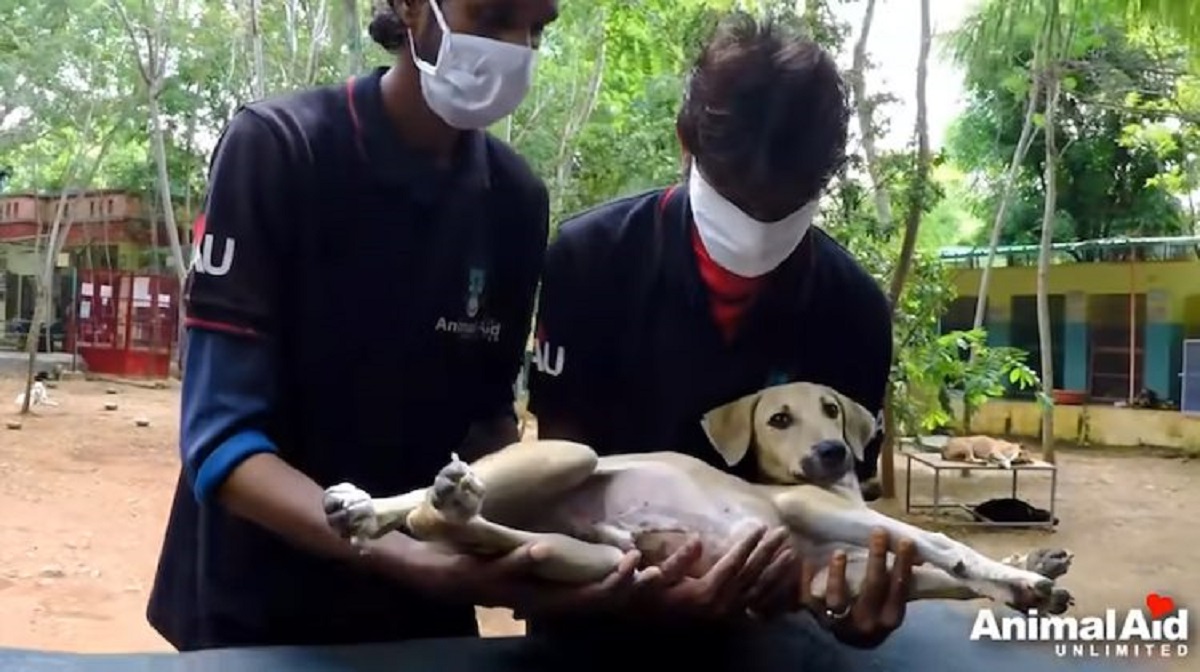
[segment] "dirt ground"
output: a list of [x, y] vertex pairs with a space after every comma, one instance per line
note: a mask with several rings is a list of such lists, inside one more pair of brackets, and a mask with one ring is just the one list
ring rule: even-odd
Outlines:
[[[168, 646], [145, 623], [144, 610], [177, 471], [177, 391], [91, 381], [62, 382], [49, 393], [61, 406], [41, 409], [17, 430], [4, 430], [4, 421], [17, 419], [13, 401], [20, 381], [0, 378], [0, 606], [0, 646], [86, 652], [168, 650]], [[1066, 583], [1077, 596], [1079, 614], [1140, 607], [1149, 591], [1172, 596], [1184, 607], [1200, 597], [1200, 538], [1194, 526], [1200, 502], [1200, 462], [1143, 455], [1132, 452], [1087, 450], [1060, 454], [1058, 514], [1062, 522], [1057, 532], [946, 529], [994, 557], [1049, 544], [1071, 549], [1077, 556]], [[971, 501], [1004, 496], [1010, 480], [1002, 474], [977, 474], [969, 478], [943, 473], [943, 493]], [[480, 613], [485, 634], [517, 634], [524, 629], [501, 610]], [[1022, 480], [1022, 498], [1043, 507], [1050, 479], [1032, 474]], [[931, 482], [928, 473], [914, 472], [914, 496], [928, 498]], [[892, 515], [902, 510], [903, 490], [899, 499], [881, 507]], [[900, 460], [898, 478], [903, 488], [904, 470]], [[105, 403], [117, 403], [117, 410], [106, 411]]]

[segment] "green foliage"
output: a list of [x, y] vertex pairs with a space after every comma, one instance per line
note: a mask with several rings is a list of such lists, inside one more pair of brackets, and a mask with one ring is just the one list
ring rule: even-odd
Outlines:
[[[548, 31], [541, 46], [534, 89], [512, 118], [491, 130], [514, 144], [550, 185], [553, 221], [611, 198], [678, 181], [682, 157], [675, 133], [675, 118], [692, 60], [721, 13], [734, 7], [734, 0], [594, 0], [561, 3], [562, 17]], [[11, 189], [55, 189], [74, 147], [96, 144], [101, 134], [115, 134], [105, 161], [91, 186], [135, 189], [157, 202], [155, 170], [148, 139], [148, 101], [129, 38], [111, 4], [121, 2], [139, 31], [153, 32], [155, 11], [170, 0], [59, 0], [43, 3], [0, 1], [0, 121], [0, 165], [14, 167]], [[212, 146], [235, 107], [255, 97], [253, 45], [246, 3], [224, 0], [194, 4], [169, 15], [159, 36], [172, 54], [158, 102], [164, 127], [171, 193], [185, 204], [198, 208]], [[925, 199], [924, 233], [896, 317], [897, 377], [902, 382], [895, 402], [906, 427], [927, 426], [937, 409], [924, 401], [934, 394], [934, 378], [914, 378], [937, 348], [939, 319], [953, 296], [946, 270], [926, 250], [963, 239], [979, 226], [964, 205], [972, 184], [936, 156], [933, 182]], [[342, 2], [311, 0], [259, 3], [266, 95], [344, 78], [355, 40], [347, 32]], [[890, 282], [898, 259], [902, 231], [878, 224], [869, 190], [858, 176], [865, 175], [862, 157], [853, 152], [848, 170], [830, 187], [822, 225], [851, 250], [884, 287]], [[831, 8], [845, 0], [810, 1], [800, 17], [792, 0], [760, 0], [735, 4], [782, 20], [800, 22], [819, 43], [844, 56], [849, 27], [837, 20]], [[912, 149], [883, 155], [883, 172], [895, 213], [902, 213], [914, 194]], [[869, 91], [869, 104], [876, 108], [876, 134], [886, 127], [892, 91]], [[91, 108], [102, 122], [90, 139], [81, 137], [80, 124]], [[392, 56], [369, 44], [363, 57], [368, 65], [389, 63]], [[161, 252], [146, 254], [145, 264], [164, 264]]]
[[[1182, 49], [1155, 49], [1131, 37], [1123, 23], [1092, 8], [1088, 15], [1075, 18], [1061, 67], [1063, 83], [1055, 135], [1062, 154], [1058, 166], [1058, 214], [1054, 228], [1054, 240], [1064, 241], [1127, 235], [1173, 235], [1190, 232], [1190, 224], [1176, 196], [1187, 188], [1182, 177], [1195, 171], [1180, 168], [1185, 161], [1182, 131], [1166, 127], [1186, 63]], [[1017, 17], [1002, 34], [991, 28], [998, 14], [1012, 10], [1012, 4], [991, 0], [950, 40], [951, 50], [964, 67], [969, 98], [967, 108], [948, 133], [948, 150], [954, 162], [970, 172], [980, 195], [971, 205], [979, 218], [991, 220], [1003, 188], [1003, 177], [1021, 132], [1039, 23], [1037, 17]], [[1002, 238], [1004, 244], [1036, 243], [1041, 226], [1045, 148], [1040, 114], [1034, 119], [1037, 131], [1015, 185], [1015, 199], [1006, 213]], [[1154, 127], [1159, 141], [1132, 128]], [[989, 231], [983, 230], [976, 242], [985, 243]], [[1163, 173], [1174, 173], [1176, 180], [1164, 179]], [[997, 41], [988, 44], [982, 35]]]
[[988, 346], [986, 331], [980, 330], [954, 331], [925, 340], [909, 349], [908, 355], [899, 365], [894, 378], [899, 397], [908, 402], [899, 408], [903, 422], [913, 429], [927, 432], [956, 424], [949, 401], [951, 390], [961, 396], [965, 413], [964, 426], [971, 415], [991, 399], [1002, 396], [1013, 388], [1020, 390], [1038, 390], [1040, 386], [1039, 376], [1026, 363], [1027, 353], [1017, 348]]
[[732, 2], [713, 0], [599, 0], [587, 3], [564, 3], [562, 16], [544, 39], [534, 91], [513, 117], [511, 140], [548, 180], [552, 194], [552, 221], [613, 197], [670, 183], [679, 176], [680, 152], [674, 133], [674, 120], [683, 90], [683, 77], [700, 44], [714, 26], [719, 12], [728, 9]]

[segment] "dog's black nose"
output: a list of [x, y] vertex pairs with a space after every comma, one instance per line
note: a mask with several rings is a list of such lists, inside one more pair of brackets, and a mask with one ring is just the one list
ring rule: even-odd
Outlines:
[[823, 462], [832, 463], [838, 463], [842, 462], [846, 459], [848, 452], [846, 445], [843, 442], [835, 440], [827, 440], [817, 443], [814, 449], [816, 454]]

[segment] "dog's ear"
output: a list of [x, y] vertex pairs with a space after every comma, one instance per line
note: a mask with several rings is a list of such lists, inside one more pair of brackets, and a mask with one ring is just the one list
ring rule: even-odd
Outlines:
[[728, 466], [734, 466], [743, 460], [748, 452], [753, 440], [753, 418], [760, 396], [757, 392], [725, 404], [709, 411], [702, 418], [701, 425], [714, 449], [720, 454]]
[[879, 429], [875, 417], [867, 409], [848, 397], [838, 392], [833, 391], [841, 407], [844, 425], [843, 429], [844, 437], [858, 461], [865, 460], [865, 448]]

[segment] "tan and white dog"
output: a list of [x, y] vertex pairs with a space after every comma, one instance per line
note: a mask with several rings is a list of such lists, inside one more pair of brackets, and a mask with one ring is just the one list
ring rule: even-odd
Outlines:
[[[945, 535], [921, 529], [871, 510], [865, 503], [852, 465], [876, 430], [873, 415], [833, 389], [808, 383], [793, 383], [769, 388], [710, 411], [702, 422], [714, 447], [730, 466], [752, 456], [769, 485], [751, 484], [691, 456], [665, 452], [598, 457], [588, 446], [566, 441], [531, 441], [512, 444], [469, 465], [453, 457], [428, 487], [380, 500], [346, 482], [326, 489], [324, 505], [329, 524], [367, 550], [370, 540], [393, 530], [476, 554], [499, 554], [529, 542], [540, 541], [550, 550], [534, 571], [544, 578], [564, 582], [590, 582], [611, 574], [626, 550], [642, 550], [644, 565], [656, 564], [691, 538], [698, 537], [705, 552], [693, 571], [703, 572], [742, 538], [758, 529], [785, 526], [799, 555], [825, 563], [836, 549], [846, 549], [848, 585], [860, 586], [864, 577], [869, 538], [874, 527], [887, 529], [894, 545], [902, 538], [912, 539], [923, 565], [915, 568], [909, 599], [993, 599], [1019, 609], [1061, 614], [1072, 603], [1071, 594], [1044, 575], [992, 559]], [[814, 596], [823, 598], [827, 574], [823, 570], [812, 582]]]
[[1026, 449], [1017, 443], [981, 435], [957, 437], [950, 438], [940, 452], [943, 460], [976, 464], [990, 464], [1009, 470], [1015, 465], [1032, 463], [1032, 459]]

